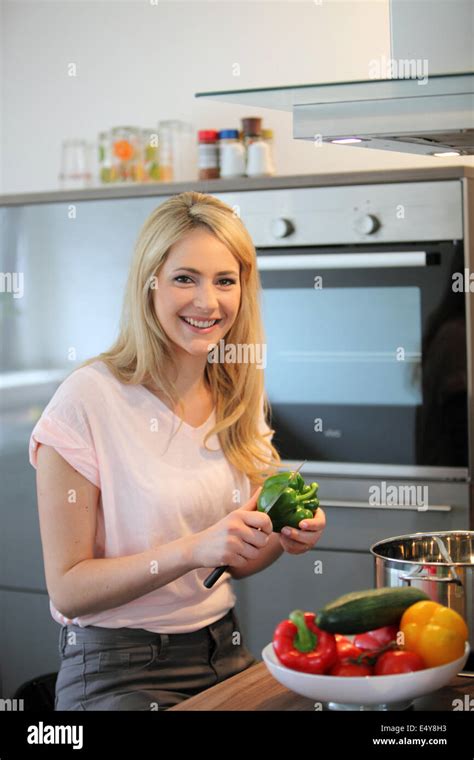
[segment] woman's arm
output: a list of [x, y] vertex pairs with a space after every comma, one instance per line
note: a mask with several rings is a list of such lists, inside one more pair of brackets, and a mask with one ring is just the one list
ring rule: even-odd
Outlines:
[[100, 490], [74, 469], [51, 446], [39, 445], [37, 464], [37, 494], [47, 589], [54, 606], [64, 615], [69, 618], [91, 614], [122, 605], [166, 585], [194, 569], [191, 550], [192, 536], [182, 538], [141, 553], [117, 558], [93, 558], [93, 551]]

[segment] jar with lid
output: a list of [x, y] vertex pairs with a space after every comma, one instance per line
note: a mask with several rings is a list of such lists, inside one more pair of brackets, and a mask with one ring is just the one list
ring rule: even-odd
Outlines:
[[249, 144], [254, 140], [261, 138], [262, 128], [262, 118], [256, 117], [247, 117], [242, 119], [242, 125], [243, 139], [245, 151], [247, 153]]
[[112, 162], [112, 166], [118, 182], [131, 181], [143, 181], [143, 163], [141, 130], [137, 127], [122, 126], [124, 127], [116, 127], [111, 130]]
[[159, 153], [158, 149], [159, 141], [159, 136], [157, 130], [149, 128], [144, 128], [142, 131], [142, 138], [144, 169], [144, 181], [150, 182], [159, 181]]
[[239, 139], [239, 132], [237, 129], [221, 130], [219, 136], [219, 153], [220, 177], [236, 177], [245, 176], [245, 152], [243, 144]]
[[199, 180], [206, 180], [220, 178], [219, 165], [218, 146], [217, 142], [218, 134], [217, 130], [198, 130], [198, 176]]

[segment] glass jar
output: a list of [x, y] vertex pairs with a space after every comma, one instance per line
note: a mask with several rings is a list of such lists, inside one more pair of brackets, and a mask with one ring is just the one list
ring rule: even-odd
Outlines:
[[267, 143], [268, 147], [269, 161], [270, 173], [272, 176], [276, 174], [276, 170], [274, 161], [273, 144], [274, 133], [272, 129], [262, 129], [262, 139]]
[[142, 129], [142, 141], [144, 168], [144, 182], [155, 182], [160, 180], [159, 167], [159, 136], [158, 131], [150, 128]]
[[137, 127], [123, 126], [113, 128], [110, 133], [111, 137], [111, 144], [112, 164], [113, 172], [118, 182], [124, 182], [143, 181], [144, 173], [141, 129]]
[[100, 183], [109, 183], [114, 182], [116, 178], [112, 160], [111, 141], [109, 131], [101, 131], [98, 136], [98, 172]]
[[68, 139], [62, 140], [59, 178], [59, 182], [61, 189], [67, 189], [82, 188], [90, 186], [92, 182], [91, 161], [91, 145], [86, 140], [80, 139]]
[[206, 180], [220, 178], [219, 165], [218, 146], [217, 142], [218, 134], [217, 130], [200, 130], [198, 133], [198, 176], [199, 180]]
[[160, 121], [158, 125], [159, 145], [159, 180], [163, 182], [170, 182], [174, 180], [173, 163], [173, 129], [172, 122], [168, 121]]

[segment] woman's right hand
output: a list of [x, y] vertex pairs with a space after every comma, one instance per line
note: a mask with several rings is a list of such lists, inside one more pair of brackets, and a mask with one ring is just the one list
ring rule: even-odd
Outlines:
[[241, 568], [245, 566], [248, 560], [252, 560], [258, 557], [260, 551], [267, 543], [272, 532], [272, 523], [270, 517], [263, 512], [257, 511], [256, 506], [258, 497], [261, 491], [261, 486], [246, 504], [240, 508], [233, 511], [212, 526], [194, 535], [192, 550], [193, 566], [198, 567], [217, 567], [225, 565]]

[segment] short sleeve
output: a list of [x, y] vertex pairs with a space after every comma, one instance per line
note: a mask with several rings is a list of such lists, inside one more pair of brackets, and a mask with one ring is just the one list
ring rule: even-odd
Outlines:
[[[29, 461], [33, 467], [37, 468], [37, 457], [38, 445], [42, 443], [52, 447], [75, 469], [98, 488], [100, 488], [100, 474], [89, 417], [87, 400], [91, 397], [90, 378], [88, 388], [87, 383], [88, 379], [83, 372], [80, 378], [73, 375], [79, 374], [79, 370], [67, 378], [58, 388], [33, 429], [29, 443]], [[87, 392], [84, 394], [84, 385]]]

